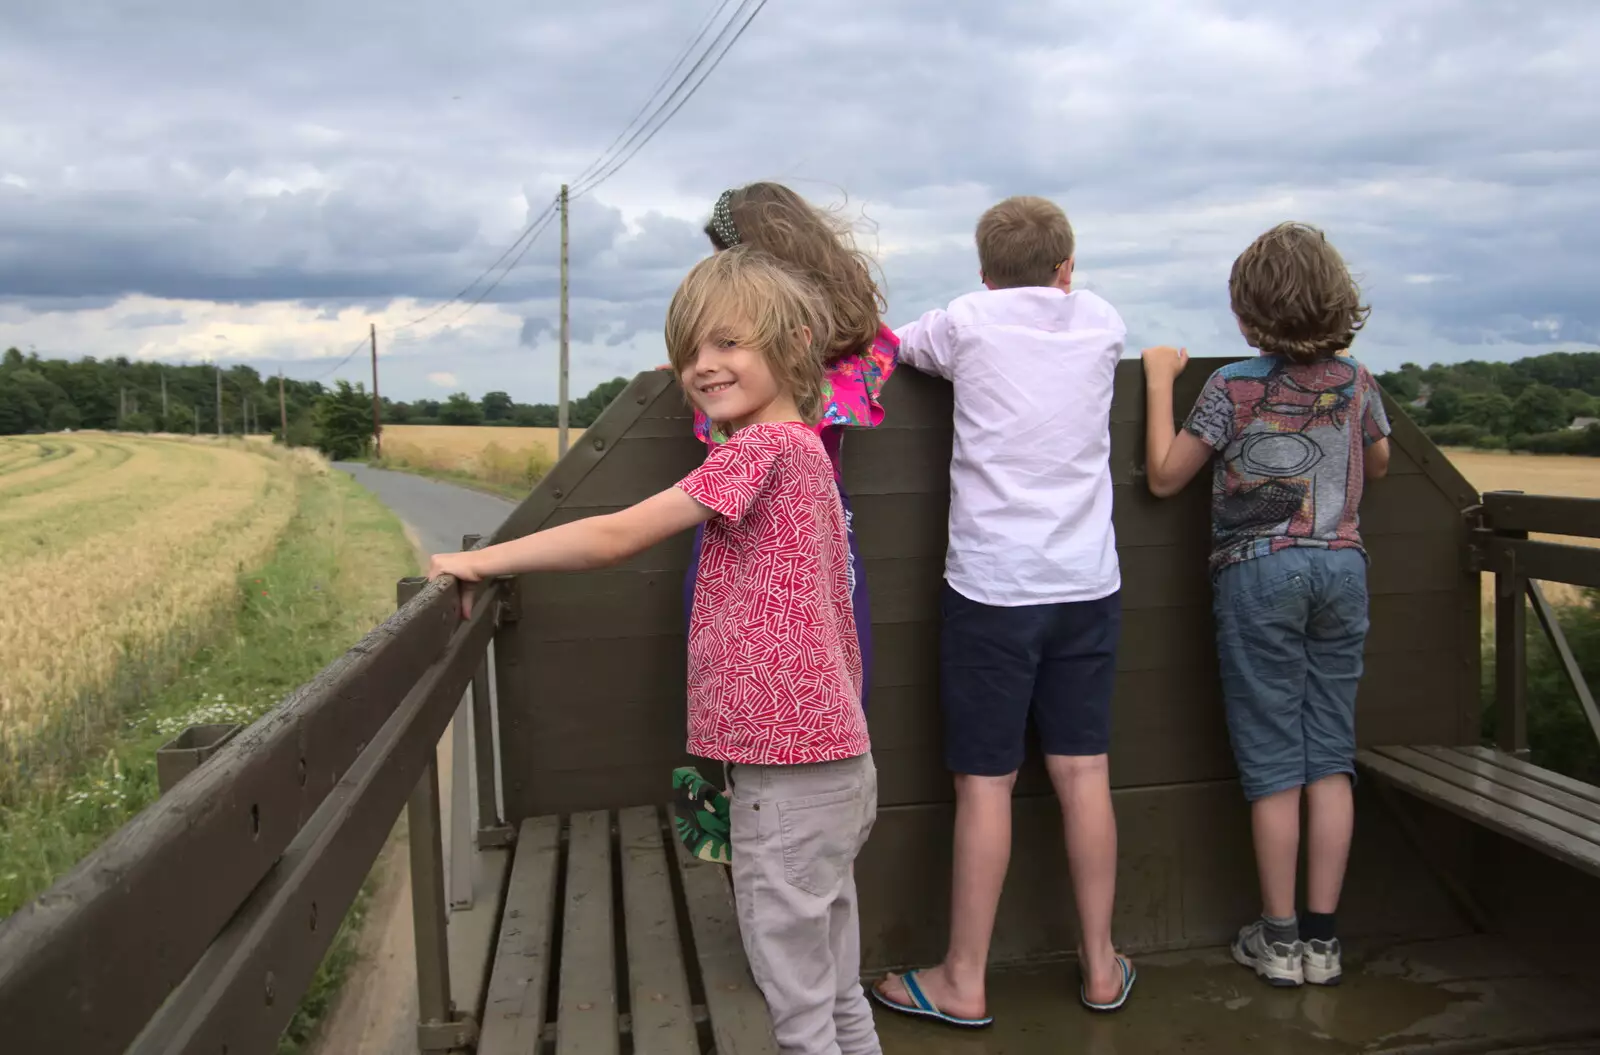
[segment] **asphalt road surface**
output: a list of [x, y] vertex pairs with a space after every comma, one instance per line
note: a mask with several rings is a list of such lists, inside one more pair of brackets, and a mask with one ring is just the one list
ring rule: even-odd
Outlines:
[[513, 502], [486, 493], [406, 473], [372, 468], [364, 464], [337, 462], [335, 467], [348, 473], [372, 492], [414, 531], [427, 557], [435, 553], [458, 551], [464, 534], [475, 533], [488, 537], [515, 507]]

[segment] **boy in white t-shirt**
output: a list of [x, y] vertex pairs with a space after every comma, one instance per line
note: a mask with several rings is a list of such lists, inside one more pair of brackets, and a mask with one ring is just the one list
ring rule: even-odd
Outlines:
[[950, 943], [942, 965], [884, 979], [872, 992], [888, 1008], [967, 1028], [989, 1025], [985, 979], [990, 940], [1011, 852], [1011, 798], [1031, 715], [1062, 810], [1081, 935], [1082, 1002], [1094, 1011], [1121, 1008], [1136, 977], [1129, 961], [1117, 953], [1110, 938], [1118, 850], [1108, 768], [1110, 709], [1120, 625], [1120, 576], [1112, 524], [1109, 419], [1115, 369], [1124, 347], [1125, 325], [1113, 306], [1089, 291], [1071, 291], [1075, 238], [1063, 210], [1041, 197], [1012, 197], [990, 208], [979, 221], [976, 238], [985, 290], [969, 294], [899, 330], [901, 363], [953, 382], [954, 427], [946, 584], [942, 597], [941, 682], [947, 764], [954, 774], [957, 801]]

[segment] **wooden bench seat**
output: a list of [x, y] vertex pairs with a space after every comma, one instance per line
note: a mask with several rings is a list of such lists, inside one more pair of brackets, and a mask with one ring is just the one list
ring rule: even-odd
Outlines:
[[1595, 876], [1600, 876], [1600, 789], [1487, 747], [1384, 747], [1358, 752], [1358, 766], [1414, 795]]
[[751, 976], [740, 940], [727, 867], [692, 860], [663, 824], [671, 812], [645, 805], [630, 809], [573, 814], [564, 826], [560, 817], [535, 817], [521, 823], [484, 1010], [478, 1049], [479, 1055], [537, 1055], [550, 1040], [556, 1055], [619, 1055], [627, 1036], [636, 1055], [777, 1055], [766, 1005]]

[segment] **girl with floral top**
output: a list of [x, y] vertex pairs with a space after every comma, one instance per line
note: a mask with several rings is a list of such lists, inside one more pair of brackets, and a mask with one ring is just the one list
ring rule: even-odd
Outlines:
[[[788, 187], [773, 182], [758, 182], [722, 193], [704, 230], [717, 252], [742, 244], [761, 249], [799, 270], [826, 299], [832, 325], [822, 340], [824, 377], [821, 416], [814, 426], [832, 463], [834, 478], [845, 512], [851, 560], [851, 594], [866, 683], [870, 683], [871, 660], [870, 615], [863, 561], [858, 548], [850, 502], [841, 482], [841, 449], [846, 426], [875, 428], [885, 416], [877, 396], [897, 364], [899, 340], [880, 318], [886, 304], [873, 278], [870, 258], [854, 246], [848, 226], [809, 203]], [[711, 448], [728, 437], [697, 408], [694, 427], [696, 435]], [[685, 586], [685, 610], [691, 608], [703, 533], [697, 533]]]

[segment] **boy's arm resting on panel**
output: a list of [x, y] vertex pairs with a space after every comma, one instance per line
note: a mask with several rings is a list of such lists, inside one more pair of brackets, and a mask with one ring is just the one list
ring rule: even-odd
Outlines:
[[[577, 571], [613, 566], [662, 541], [712, 518], [716, 513], [675, 486], [619, 512], [583, 519], [479, 550], [433, 555], [428, 574], [430, 581], [448, 573], [466, 584], [503, 575], [540, 571]], [[468, 592], [463, 592], [463, 616], [471, 609]]]
[[916, 320], [894, 331], [899, 341], [898, 361], [920, 371], [948, 379], [952, 378], [956, 343], [955, 330], [948, 313], [943, 309], [933, 309]]
[[1188, 364], [1187, 350], [1162, 346], [1144, 350], [1142, 354], [1146, 383], [1147, 421], [1146, 429], [1147, 485], [1156, 497], [1166, 497], [1180, 492], [1209, 461], [1213, 452], [1212, 446], [1188, 430], [1176, 429], [1173, 405], [1173, 382]]

